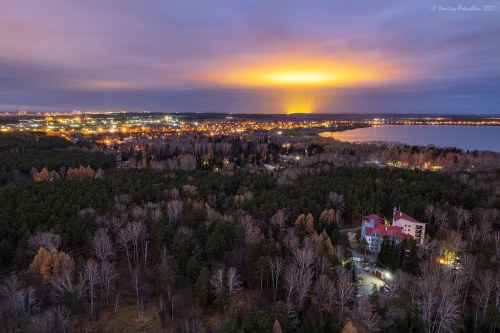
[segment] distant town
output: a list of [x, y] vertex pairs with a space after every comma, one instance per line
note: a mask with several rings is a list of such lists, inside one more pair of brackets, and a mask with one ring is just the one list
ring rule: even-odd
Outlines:
[[68, 113], [49, 112], [45, 113], [30, 113], [22, 110], [15, 112], [5, 112], [0, 114], [0, 132], [17, 132], [30, 131], [62, 136], [72, 140], [76, 138], [91, 138], [107, 142], [118, 143], [123, 139], [141, 136], [146, 136], [152, 138], [167, 134], [176, 134], [197, 133], [211, 136], [272, 131], [285, 131], [301, 129], [312, 130], [316, 132], [327, 131], [333, 131], [380, 125], [453, 125], [476, 126], [500, 126], [500, 117], [492, 116], [466, 116], [462, 115], [448, 116], [414, 115], [375, 115], [370, 117], [366, 115], [326, 114], [266, 114], [182, 113], [132, 112], [89, 112], [75, 111]]

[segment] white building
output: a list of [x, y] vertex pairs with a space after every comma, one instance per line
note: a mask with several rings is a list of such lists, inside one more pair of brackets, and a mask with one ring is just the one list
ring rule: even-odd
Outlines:
[[400, 211], [395, 208], [393, 212], [393, 221], [392, 226], [398, 226], [403, 228], [403, 233], [407, 235], [411, 235], [418, 243], [423, 244], [425, 237], [425, 227], [426, 227], [425, 223], [420, 222], [416, 220], [410, 216]]

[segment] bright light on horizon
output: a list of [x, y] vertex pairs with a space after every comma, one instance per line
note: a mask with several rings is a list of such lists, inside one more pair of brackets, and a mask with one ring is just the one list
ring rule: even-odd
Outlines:
[[284, 84], [323, 84], [331, 82], [337, 77], [336, 75], [324, 72], [316, 72], [300, 71], [295, 72], [278, 72], [267, 75], [266, 79], [272, 82]]
[[351, 59], [331, 59], [323, 57], [312, 58], [302, 55], [299, 51], [295, 54], [267, 54], [251, 61], [245, 62], [230, 59], [222, 66], [213, 71], [202, 72], [200, 77], [205, 81], [227, 86], [250, 87], [280, 87], [284, 88], [297, 87], [346, 87], [377, 86], [405, 78], [411, 75], [406, 69], [395, 67], [390, 61], [375, 59], [361, 59], [353, 55]]

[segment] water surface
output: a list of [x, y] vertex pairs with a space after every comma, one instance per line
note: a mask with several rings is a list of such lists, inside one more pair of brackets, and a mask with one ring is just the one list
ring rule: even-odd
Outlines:
[[341, 141], [358, 142], [369, 142], [376, 141], [399, 142], [414, 145], [427, 145], [431, 144], [441, 147], [455, 147], [467, 150], [487, 150], [500, 152], [500, 127], [496, 126], [484, 126], [432, 125], [379, 125], [371, 127], [354, 129], [340, 132], [324, 132], [319, 135], [326, 137], [332, 137]]

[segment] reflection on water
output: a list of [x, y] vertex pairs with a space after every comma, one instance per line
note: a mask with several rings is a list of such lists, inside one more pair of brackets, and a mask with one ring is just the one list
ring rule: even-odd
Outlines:
[[420, 125], [411, 125], [407, 126], [399, 125], [382, 125], [365, 128], [362, 128], [340, 132], [324, 132], [319, 134], [324, 137], [331, 137], [342, 141], [357, 142], [383, 141], [394, 142], [398, 142], [416, 145], [426, 145], [433, 144], [440, 147], [455, 147], [467, 150], [487, 150], [500, 152], [500, 127], [496, 126], [442, 126]]

